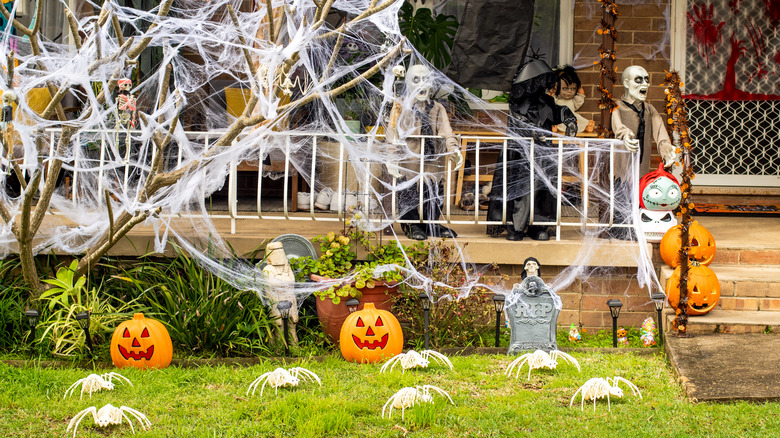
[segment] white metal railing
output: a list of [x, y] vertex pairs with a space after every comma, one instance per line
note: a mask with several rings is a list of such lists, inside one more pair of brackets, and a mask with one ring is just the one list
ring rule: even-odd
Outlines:
[[[258, 142], [258, 180], [255, 214], [240, 214], [238, 207], [238, 163], [235, 158], [229, 163], [227, 212], [211, 212], [210, 217], [231, 220], [231, 233], [236, 233], [236, 221], [241, 220], [344, 221], [345, 217], [343, 205], [346, 169], [349, 164], [347, 146], [331, 133], [273, 133], [266, 134], [282, 138], [284, 146], [283, 188], [281, 212], [264, 209], [263, 176], [263, 156], [270, 151]], [[489, 149], [495, 153], [499, 149], [483, 147], [484, 143], [501, 143], [503, 162], [495, 164], [501, 166], [505, 181], [507, 181], [507, 150], [510, 140], [522, 140], [530, 142], [530, 161], [534, 162], [537, 146], [533, 139], [520, 137], [464, 135], [461, 140], [475, 146], [467, 151], [474, 154], [475, 182], [474, 186], [475, 206], [473, 214], [454, 213], [452, 207], [452, 180], [454, 171], [450, 160], [446, 160], [446, 166], [442, 217], [437, 220], [416, 221], [399, 219], [397, 213], [398, 203], [396, 187], [400, 184], [394, 177], [390, 183], [391, 211], [390, 218], [371, 217], [367, 220], [380, 222], [460, 224], [499, 225], [505, 223], [507, 215], [507, 201], [502, 202], [502, 221], [488, 221], [480, 215], [478, 204], [479, 177], [484, 153]], [[557, 147], [557, 173], [556, 220], [551, 222], [534, 221], [534, 196], [531, 196], [531, 224], [556, 227], [556, 240], [560, 240], [561, 227], [631, 227], [628, 223], [615, 223], [615, 174], [614, 161], [617, 141], [598, 139], [599, 144], [609, 143], [609, 206], [607, 223], [589, 218], [589, 198], [591, 175], [602, 170], [590, 168], [589, 158], [595, 150], [592, 146], [593, 139], [581, 138], [576, 140], [582, 162], [579, 167], [585, 172], [580, 182], [582, 193], [582, 208], [575, 217], [564, 217], [562, 200], [564, 147], [571, 144], [567, 140], [556, 137], [545, 139]], [[80, 197], [78, 187], [80, 174], [97, 171], [98, 194], [102, 193], [106, 168], [123, 168], [122, 188], [127, 192], [132, 168], [130, 147], [122, 154], [116, 144], [106, 141], [109, 135], [117, 137], [115, 130], [95, 130], [82, 132], [99, 138], [100, 150], [96, 165], [88, 169], [80, 169], [80, 163], [87, 159], [81, 156], [81, 148], [76, 148], [72, 159], [73, 175], [71, 197], [74, 202]], [[338, 200], [336, 214], [315, 209], [316, 182], [321, 168], [318, 161], [318, 147], [321, 140], [338, 142], [338, 171], [334, 193]], [[309, 184], [309, 205], [300, 212], [294, 212], [290, 201], [297, 202], [297, 194], [291, 193], [290, 178], [295, 170], [291, 159], [292, 137], [298, 142], [311, 142], [311, 171], [305, 177]], [[225, 131], [189, 131], [184, 133], [191, 144], [200, 144], [206, 152]], [[354, 140], [368, 148], [377, 143], [382, 136], [369, 134], [348, 134]], [[51, 156], [60, 129], [48, 129]], [[424, 182], [421, 177], [418, 182], [419, 201], [418, 208], [421, 218], [424, 202], [422, 186]], [[535, 166], [530, 166], [530, 194], [535, 192]], [[436, 136], [414, 136], [421, 141], [421, 150], [425, 150], [425, 142], [440, 138]], [[366, 173], [363, 188], [371, 187], [371, 179], [380, 177]], [[369, 190], [363, 190], [363, 205], [371, 206]], [[181, 166], [184, 158], [179, 146], [176, 158], [177, 166]], [[425, 168], [425, 157], [420, 153], [420, 173]], [[71, 140], [77, 144], [83, 142], [80, 132]], [[507, 184], [503, 184], [502, 199], [507, 199]], [[142, 132], [130, 130], [121, 133], [137, 136]], [[97, 195], [97, 202], [102, 202], [102, 196]], [[201, 196], [206, 197], [205, 185]], [[196, 216], [176, 214], [180, 216]]]

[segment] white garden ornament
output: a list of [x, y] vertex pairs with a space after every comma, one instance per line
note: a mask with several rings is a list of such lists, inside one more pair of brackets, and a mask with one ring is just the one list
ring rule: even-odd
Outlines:
[[625, 383], [632, 391], [636, 396], [637, 394], [641, 400], [642, 396], [636, 385], [618, 375], [612, 378], [593, 378], [589, 380], [576, 391], [570, 402], [570, 408], [578, 393], [581, 393], [581, 410], [584, 410], [584, 401], [587, 399], [593, 401], [595, 413], [596, 399], [606, 397], [608, 401], [608, 408], [611, 413], [610, 395], [617, 397], [623, 397], [623, 390], [617, 385], [621, 382]]
[[402, 368], [402, 373], [411, 368], [426, 368], [429, 366], [431, 357], [437, 362], [449, 366], [450, 370], [454, 368], [449, 359], [444, 355], [432, 350], [423, 350], [419, 353], [414, 350], [409, 350], [408, 352], [397, 355], [388, 360], [380, 369], [380, 373], [383, 373], [387, 370], [392, 371], [396, 364], [400, 363]]
[[84, 378], [78, 380], [67, 389], [63, 398], [66, 398], [69, 394], [72, 395], [78, 386], [82, 385], [80, 396], [80, 400], [82, 398], [85, 391], [89, 394], [91, 399], [91, 393], [103, 390], [114, 390], [113, 378], [117, 378], [120, 382], [123, 381], [132, 386], [130, 380], [118, 373], [110, 372], [101, 375], [95, 374], [91, 374]]
[[540, 368], [556, 369], [558, 362], [558, 357], [562, 358], [569, 363], [574, 365], [580, 372], [580, 366], [577, 360], [568, 354], [558, 350], [554, 350], [549, 353], [542, 350], [537, 350], [532, 353], [527, 353], [520, 356], [510, 363], [505, 371], [505, 375], [510, 376], [514, 368], [517, 367], [515, 378], [519, 377], [520, 369], [527, 364], [529, 368], [528, 379], [530, 379], [531, 370]]
[[73, 436], [75, 438], [78, 426], [81, 421], [88, 414], [92, 414], [95, 424], [100, 427], [106, 427], [110, 425], [120, 425], [122, 422], [122, 418], [126, 419], [131, 428], [133, 434], [135, 433], [131, 418], [127, 417], [127, 412], [134, 417], [140, 424], [143, 430], [147, 430], [151, 427], [151, 423], [144, 414], [132, 408], [125, 406], [116, 407], [110, 404], [107, 404], [98, 410], [92, 406], [76, 414], [70, 422], [66, 431], [66, 435], [72, 428], [74, 431]]
[[429, 403], [433, 403], [433, 398], [430, 392], [432, 390], [445, 397], [454, 405], [454, 403], [447, 392], [433, 385], [424, 385], [420, 386], [403, 388], [389, 398], [383, 407], [382, 416], [383, 418], [388, 405], [389, 407], [388, 414], [388, 418], [391, 418], [393, 408], [402, 409], [402, 421], [404, 418], [405, 409], [414, 406], [419, 402]]
[[283, 387], [298, 386], [300, 382], [308, 380], [317, 382], [321, 386], [321, 382], [318, 376], [313, 372], [301, 367], [294, 367], [287, 370], [283, 368], [278, 368], [274, 370], [263, 374], [253, 381], [250, 385], [247, 391], [248, 396], [251, 390], [253, 396], [258, 386], [262, 383], [260, 396], [262, 396], [264, 388], [267, 384], [275, 389], [275, 393], [278, 393], [278, 388]]

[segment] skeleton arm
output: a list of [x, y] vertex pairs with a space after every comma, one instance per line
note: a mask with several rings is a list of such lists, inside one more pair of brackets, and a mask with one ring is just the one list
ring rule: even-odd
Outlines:
[[659, 113], [655, 109], [654, 107], [647, 105], [646, 107], [651, 110], [652, 118], [652, 130], [653, 138], [657, 145], [659, 154], [664, 162], [664, 167], [668, 167], [677, 161], [675, 149], [670, 140], [663, 120]]
[[450, 158], [453, 162], [453, 170], [457, 170], [462, 166], [463, 160], [462, 154], [460, 150], [460, 142], [458, 137], [453, 132], [445, 109], [443, 105], [437, 103], [432, 110], [436, 113], [430, 118], [436, 121], [435, 126], [436, 134], [443, 137], [445, 141], [445, 145]]

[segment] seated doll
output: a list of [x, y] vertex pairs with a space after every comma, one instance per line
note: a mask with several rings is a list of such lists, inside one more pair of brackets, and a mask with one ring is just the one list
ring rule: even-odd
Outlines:
[[[577, 132], [594, 132], [595, 121], [586, 119], [576, 111], [583, 106], [585, 95], [579, 78], [575, 69], [571, 66], [566, 66], [555, 70], [557, 77], [557, 88], [555, 94], [555, 103], [560, 106], [566, 106], [573, 112], [577, 119]], [[553, 132], [561, 131], [565, 131], [565, 125], [561, 124], [553, 127]]]

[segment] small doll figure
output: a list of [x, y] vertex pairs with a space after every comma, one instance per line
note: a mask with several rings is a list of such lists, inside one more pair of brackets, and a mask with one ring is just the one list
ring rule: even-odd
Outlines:
[[572, 323], [570, 327], [568, 338], [571, 342], [577, 342], [581, 340], [581, 336], [573, 323]]
[[656, 345], [656, 341], [655, 341], [653, 332], [646, 332], [641, 335], [640, 338], [641, 341], [643, 346], [648, 347]]
[[136, 108], [136, 98], [129, 92], [132, 87], [132, 81], [126, 77], [117, 82], [119, 90], [116, 103], [117, 115], [117, 128], [123, 127], [128, 128], [135, 128], [136, 124], [137, 111]]
[[6, 154], [9, 160], [13, 159], [13, 141], [15, 133], [13, 123], [13, 110], [12, 103], [17, 102], [17, 97], [14, 91], [8, 90], [3, 93], [2, 98], [3, 105], [0, 115], [0, 128], [2, 131], [2, 139]]
[[617, 339], [619, 348], [620, 347], [626, 347], [629, 345], [627, 337], [627, 332], [624, 328], [620, 328], [617, 332], [618, 339]]
[[[558, 80], [555, 95], [555, 103], [560, 106], [566, 106], [573, 112], [577, 120], [577, 132], [593, 132], [595, 127], [595, 121], [586, 119], [576, 111], [584, 105], [585, 97], [584, 90], [575, 69], [571, 66], [566, 66], [556, 70]], [[554, 127], [553, 132], [561, 131], [565, 131], [566, 126], [562, 124]]]
[[641, 334], [640, 339], [645, 347], [656, 345], [654, 337], [656, 325], [652, 317], [647, 317], [643, 322], [641, 329]]

